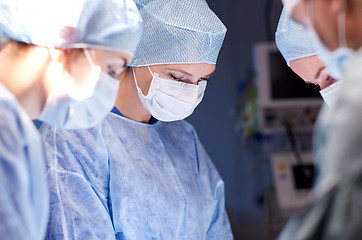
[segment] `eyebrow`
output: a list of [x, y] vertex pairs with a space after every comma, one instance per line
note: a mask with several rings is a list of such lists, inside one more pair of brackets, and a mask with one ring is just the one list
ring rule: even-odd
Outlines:
[[[193, 76], [192, 74], [182, 70], [178, 69], [166, 68], [167, 70], [176, 71], [180, 72], [191, 77]], [[204, 78], [212, 76], [216, 71], [216, 68], [214, 71], [207, 75], [202, 78]]]
[[315, 75], [314, 78], [317, 79], [319, 78], [321, 73], [326, 67], [324, 66], [322, 67], [321, 67]]

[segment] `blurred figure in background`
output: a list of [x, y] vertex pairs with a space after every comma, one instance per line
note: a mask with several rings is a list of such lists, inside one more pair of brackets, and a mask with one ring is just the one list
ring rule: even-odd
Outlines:
[[306, 26], [297, 23], [286, 13], [285, 9], [283, 9], [279, 22], [275, 38], [278, 48], [287, 62], [288, 66], [306, 82], [314, 84], [319, 86], [321, 90], [320, 93], [326, 103], [331, 104], [340, 85], [330, 74], [328, 69], [318, 55], [319, 52], [315, 43], [315, 37], [310, 29]]
[[362, 43], [362, 2], [354, 0], [284, 0], [285, 6], [294, 19], [302, 24], [306, 24], [315, 29], [319, 43], [325, 53], [325, 57], [333, 60], [336, 72], [341, 74], [341, 87], [337, 94], [334, 104], [329, 108], [324, 108], [318, 121], [315, 142], [316, 160], [320, 170], [310, 205], [302, 212], [288, 223], [279, 239], [316, 239], [320, 240], [329, 239], [360, 239], [362, 235], [360, 224], [362, 220], [362, 180], [362, 93], [362, 53], [361, 49]]
[[[7, 1], [0, 0], [0, 202], [0, 239], [44, 239], [48, 216], [49, 200], [43, 151], [40, 137], [31, 120], [39, 117], [47, 123], [66, 128], [91, 127], [102, 119], [113, 106], [116, 96], [119, 82], [116, 78], [125, 68], [134, 52], [141, 33], [141, 24], [139, 12], [131, 0], [127, 4], [124, 0], [114, 1], [27, 0]], [[110, 8], [115, 12], [109, 12]]]

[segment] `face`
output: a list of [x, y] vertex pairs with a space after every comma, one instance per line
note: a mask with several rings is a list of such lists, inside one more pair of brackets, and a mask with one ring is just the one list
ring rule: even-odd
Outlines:
[[131, 60], [131, 56], [127, 54], [123, 53], [92, 49], [88, 50], [90, 58], [91, 59], [87, 59], [86, 55], [82, 49], [77, 49], [73, 50], [67, 50], [67, 58], [68, 58], [66, 66], [67, 72], [72, 80], [70, 84], [73, 89], [80, 89], [89, 83], [89, 79], [92, 79], [92, 74], [94, 74], [94, 67], [100, 67], [101, 70], [116, 79], [120, 76], [123, 71], [126, 70], [128, 65]]
[[[176, 64], [160, 65], [150, 66], [151, 72], [159, 74], [161, 78], [193, 84], [197, 85], [201, 81], [207, 81], [211, 75], [215, 72], [215, 65], [206, 63], [198, 63], [196, 64]], [[144, 95], [147, 95], [152, 79], [153, 78], [150, 71], [149, 71], [148, 67], [136, 67], [135, 70], [138, 85], [142, 91]]]
[[310, 83], [317, 85], [319, 85], [321, 89], [323, 89], [336, 82], [329, 74], [329, 73], [323, 62], [319, 59], [317, 55], [312, 56], [293, 60], [289, 62], [291, 69], [302, 78], [305, 82]]

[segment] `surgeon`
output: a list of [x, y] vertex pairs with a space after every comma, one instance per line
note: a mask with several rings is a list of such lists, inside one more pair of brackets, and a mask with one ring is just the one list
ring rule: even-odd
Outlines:
[[307, 27], [297, 23], [286, 13], [285, 9], [283, 9], [279, 22], [275, 37], [276, 43], [279, 49], [286, 61], [289, 67], [305, 81], [305, 82], [314, 84], [320, 87], [320, 93], [324, 100], [329, 106], [333, 101], [340, 86], [340, 82], [338, 82], [332, 77], [324, 63], [319, 57], [317, 47], [314, 41], [315, 37], [310, 29]]
[[[362, 54], [361, 50], [362, 42], [362, 2], [353, 0], [334, 0], [330, 1], [322, 0], [307, 1], [301, 0], [299, 1], [285, 1], [285, 5], [294, 18], [300, 22], [314, 27], [320, 42], [327, 54], [337, 62], [336, 66], [342, 75], [340, 89], [333, 106], [329, 108], [324, 108], [318, 121], [315, 142], [316, 160], [320, 170], [315, 189], [313, 193], [310, 205], [301, 213], [290, 221], [279, 238], [283, 239], [360, 239], [362, 235], [361, 221], [362, 217], [361, 184], [362, 174], [362, 151], [361, 147], [362, 141], [362, 97], [361, 93], [362, 89]], [[350, 57], [347, 63], [343, 60]]]
[[207, 239], [233, 239], [224, 204], [224, 183], [199, 140], [193, 126], [182, 120], [192, 113], [203, 97], [209, 77], [214, 73], [216, 61], [226, 33], [226, 28], [203, 0], [137, 0], [136, 3], [144, 21], [143, 34], [130, 68], [120, 76], [121, 82], [114, 109], [101, 124], [88, 130], [66, 131], [46, 124], [40, 129], [46, 149], [51, 195], [50, 217], [46, 239], [177, 239], [194, 240]]
[[83, 0], [78, 1], [62, 0], [28, 0], [6, 1], [0, 0], [0, 239], [44, 239], [48, 219], [49, 201], [44, 155], [40, 137], [31, 120], [38, 118], [49, 124], [64, 128], [88, 128], [98, 123], [114, 105], [120, 81], [116, 79], [125, 68], [134, 52], [142, 31], [140, 16], [136, 7], [132, 1], [115, 0], [111, 1]]

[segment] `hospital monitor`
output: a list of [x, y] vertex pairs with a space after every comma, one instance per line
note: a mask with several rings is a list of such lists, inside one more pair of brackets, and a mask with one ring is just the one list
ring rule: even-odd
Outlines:
[[302, 79], [289, 68], [274, 42], [265, 42], [257, 44], [254, 48], [254, 68], [256, 72], [259, 96], [258, 98], [259, 106], [259, 121], [262, 132], [273, 132], [283, 129], [283, 121], [287, 118], [295, 123], [296, 129], [312, 129], [323, 101], [318, 91], [314, 85], [305, 83]]

